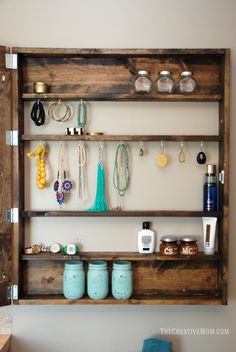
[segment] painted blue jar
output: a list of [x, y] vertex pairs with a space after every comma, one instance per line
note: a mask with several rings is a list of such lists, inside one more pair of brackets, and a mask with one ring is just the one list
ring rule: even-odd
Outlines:
[[94, 261], [89, 263], [89, 268], [87, 278], [87, 282], [88, 296], [92, 299], [101, 299], [105, 298], [108, 294], [108, 274], [107, 263], [104, 261]]
[[112, 294], [114, 298], [122, 300], [123, 299], [129, 299], [131, 296], [133, 292], [133, 282], [132, 267], [131, 262], [127, 261], [115, 261], [114, 263], [113, 261], [112, 280]]
[[84, 295], [85, 289], [85, 275], [83, 267], [83, 262], [81, 261], [73, 261], [65, 263], [65, 264], [63, 276], [63, 293], [66, 299], [79, 299]]

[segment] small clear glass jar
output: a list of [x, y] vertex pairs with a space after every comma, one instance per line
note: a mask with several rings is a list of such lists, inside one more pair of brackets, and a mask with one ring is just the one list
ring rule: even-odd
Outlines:
[[179, 254], [179, 247], [177, 242], [177, 238], [174, 236], [162, 236], [161, 238], [161, 242], [162, 242], [160, 246], [160, 255], [167, 256], [175, 256]]
[[138, 93], [148, 93], [151, 91], [152, 87], [152, 82], [149, 76], [149, 75], [148, 71], [142, 70], [140, 71], [138, 71], [138, 73], [135, 79], [134, 85], [135, 87], [135, 91]]
[[179, 252], [181, 255], [192, 256], [197, 255], [198, 253], [198, 249], [197, 240], [195, 237], [191, 236], [185, 236], [180, 239]]
[[159, 93], [172, 93], [174, 92], [175, 84], [173, 79], [172, 78], [172, 73], [169, 71], [162, 71], [160, 72], [156, 82], [156, 91]]
[[180, 75], [180, 80], [178, 86], [179, 93], [192, 93], [196, 88], [196, 82], [194, 78], [192, 76], [192, 72], [188, 71], [183, 71]]

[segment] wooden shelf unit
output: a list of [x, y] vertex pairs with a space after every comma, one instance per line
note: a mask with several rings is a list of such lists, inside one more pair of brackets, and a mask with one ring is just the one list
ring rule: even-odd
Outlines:
[[[0, 167], [8, 177], [6, 187], [8, 191], [5, 201], [5, 208], [19, 208], [19, 223], [2, 223], [4, 236], [8, 239], [12, 238], [12, 254], [4, 257], [13, 265], [0, 289], [0, 300], [3, 301], [3, 288], [6, 289], [8, 280], [19, 287], [19, 297], [12, 302], [19, 304], [199, 304], [227, 304], [228, 260], [229, 172], [229, 49], [64, 49], [30, 48], [12, 48], [18, 59], [18, 68], [13, 70], [4, 69], [4, 58], [7, 48], [0, 47], [0, 67], [4, 72], [6, 79], [0, 92], [0, 97], [4, 112], [4, 120], [0, 130], [12, 129], [19, 132], [19, 146], [5, 148], [8, 168], [6, 173], [1, 163]], [[219, 151], [218, 169], [224, 171], [224, 185], [219, 184], [219, 210], [215, 213], [205, 213], [201, 211], [161, 210], [112, 210], [106, 213], [99, 213], [79, 211], [57, 211], [47, 210], [37, 211], [25, 209], [24, 194], [24, 149], [26, 144], [32, 141], [50, 141], [67, 141], [83, 140], [88, 141], [162, 141], [202, 141], [217, 142]], [[218, 217], [218, 245], [219, 253], [212, 256], [206, 256], [202, 253], [194, 257], [163, 258], [157, 253], [145, 257], [137, 253], [117, 252], [85, 252], [76, 257], [69, 257], [61, 254], [55, 255], [50, 254], [28, 255], [22, 254], [25, 243], [24, 225], [34, 217], [86, 217], [191, 217], [214, 216]], [[122, 135], [80, 136], [50, 135], [43, 134], [35, 135], [25, 134], [24, 121], [24, 105], [37, 99], [51, 101], [59, 99], [67, 101], [77, 101], [81, 99], [96, 101], [164, 102], [215, 102], [219, 107], [219, 135]], [[86, 267], [89, 260], [102, 259], [107, 260], [111, 271], [111, 261], [127, 259], [133, 262], [134, 292], [130, 300], [120, 301], [110, 297], [103, 300], [92, 300], [87, 297], [73, 301], [64, 299], [62, 293], [62, 274], [65, 261], [83, 259]], [[173, 77], [176, 82], [181, 71], [186, 70], [192, 71], [197, 82], [196, 93], [187, 95], [175, 94], [164, 95], [158, 94], [154, 90], [148, 95], [135, 94], [133, 87], [134, 76], [140, 69], [149, 71], [151, 79], [155, 80], [159, 71], [168, 69], [173, 73]], [[33, 93], [33, 84], [36, 80], [49, 83], [50, 92], [42, 95]]]

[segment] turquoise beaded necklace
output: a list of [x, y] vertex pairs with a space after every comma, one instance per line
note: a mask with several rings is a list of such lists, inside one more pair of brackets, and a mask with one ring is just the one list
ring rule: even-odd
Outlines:
[[78, 127], [84, 128], [86, 126], [87, 120], [87, 105], [83, 102], [82, 98], [79, 104], [78, 103], [77, 114], [77, 123]]

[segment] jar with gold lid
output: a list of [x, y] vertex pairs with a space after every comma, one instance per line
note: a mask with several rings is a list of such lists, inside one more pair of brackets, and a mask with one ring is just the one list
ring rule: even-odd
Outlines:
[[193, 236], [184, 236], [180, 239], [179, 252], [182, 255], [189, 256], [193, 256], [198, 254], [198, 250], [197, 239]]
[[174, 236], [162, 236], [161, 238], [160, 251], [160, 255], [167, 256], [174, 256], [178, 255], [179, 251], [179, 247], [178, 245], [177, 238]]

